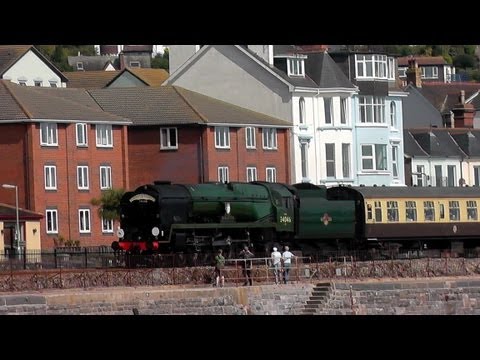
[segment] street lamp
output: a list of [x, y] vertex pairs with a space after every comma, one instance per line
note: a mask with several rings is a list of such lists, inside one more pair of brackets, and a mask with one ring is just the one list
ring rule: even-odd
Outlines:
[[16, 201], [16, 217], [15, 238], [15, 245], [17, 253], [18, 254], [20, 254], [20, 237], [19, 216], [18, 195], [18, 187], [15, 185], [7, 184], [3, 184], [2, 187], [8, 189], [15, 189]]

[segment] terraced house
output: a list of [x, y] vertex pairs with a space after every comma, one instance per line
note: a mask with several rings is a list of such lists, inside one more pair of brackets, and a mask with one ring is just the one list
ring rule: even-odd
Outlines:
[[[0, 81], [0, 146], [1, 162], [0, 183], [14, 184], [18, 187], [20, 207], [44, 215], [39, 231], [42, 248], [52, 248], [60, 237], [70, 240], [78, 240], [81, 246], [98, 245], [110, 245], [114, 235], [114, 222], [102, 219], [98, 214], [98, 208], [90, 204], [91, 199], [100, 197], [102, 190], [113, 188], [129, 188], [128, 171], [128, 161], [127, 126], [131, 121], [119, 116], [104, 112], [84, 90], [74, 89], [52, 89], [20, 86], [7, 81]], [[33, 234], [23, 221], [19, 224], [22, 243], [27, 249], [31, 249], [29, 239]], [[4, 188], [0, 188], [0, 197], [4, 203], [15, 204], [15, 192]]]

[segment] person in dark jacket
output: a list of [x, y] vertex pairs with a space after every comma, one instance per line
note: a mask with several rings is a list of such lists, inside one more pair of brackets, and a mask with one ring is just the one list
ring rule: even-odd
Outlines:
[[225, 286], [224, 285], [224, 276], [222, 273], [225, 263], [225, 259], [222, 253], [223, 253], [222, 249], [218, 249], [218, 253], [215, 257], [215, 272], [216, 286], [218, 287], [221, 280], [221, 287]]
[[245, 245], [244, 248], [239, 254], [240, 259], [244, 259], [241, 261], [241, 265], [243, 269], [243, 274], [245, 277], [245, 281], [244, 286], [251, 285], [249, 286], [253, 285], [252, 276], [251, 274], [252, 270], [252, 261], [248, 259], [250, 259], [254, 257], [254, 255], [249, 249], [247, 245]]

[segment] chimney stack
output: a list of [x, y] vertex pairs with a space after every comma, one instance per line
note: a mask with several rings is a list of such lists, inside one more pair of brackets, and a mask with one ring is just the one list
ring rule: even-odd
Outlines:
[[119, 62], [120, 70], [124, 70], [126, 66], [125, 65], [125, 55], [122, 50], [122, 52], [120, 52], [119, 57]]
[[416, 88], [420, 88], [422, 87], [421, 74], [421, 70], [418, 66], [417, 60], [413, 57], [407, 61], [409, 66], [407, 70], [406, 71], [407, 80], [407, 84], [412, 83]]
[[459, 97], [459, 103], [455, 104], [452, 109], [454, 121], [453, 127], [458, 128], [473, 128], [473, 123], [475, 111], [474, 105], [470, 103], [466, 104], [465, 101], [465, 91], [461, 89]]

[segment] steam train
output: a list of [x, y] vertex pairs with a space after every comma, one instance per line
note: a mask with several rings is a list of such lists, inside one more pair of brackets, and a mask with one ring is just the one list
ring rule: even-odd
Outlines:
[[211, 251], [218, 247], [234, 249], [243, 244], [249, 244], [259, 251], [263, 250], [268, 253], [275, 244], [286, 245], [304, 252], [341, 249], [363, 249], [388, 246], [394, 243], [405, 248], [422, 248], [476, 247], [480, 241], [480, 230], [477, 206], [480, 202], [480, 191], [474, 187], [448, 188], [418, 187], [355, 187], [340, 186], [329, 188], [305, 183], [292, 185], [256, 181], [248, 183], [239, 182], [194, 184], [186, 185], [159, 181], [138, 187], [135, 191], [125, 193], [120, 203], [120, 228], [117, 234], [120, 240], [111, 244], [115, 251], [120, 249], [132, 254], [149, 254], [159, 252], [186, 252]]

